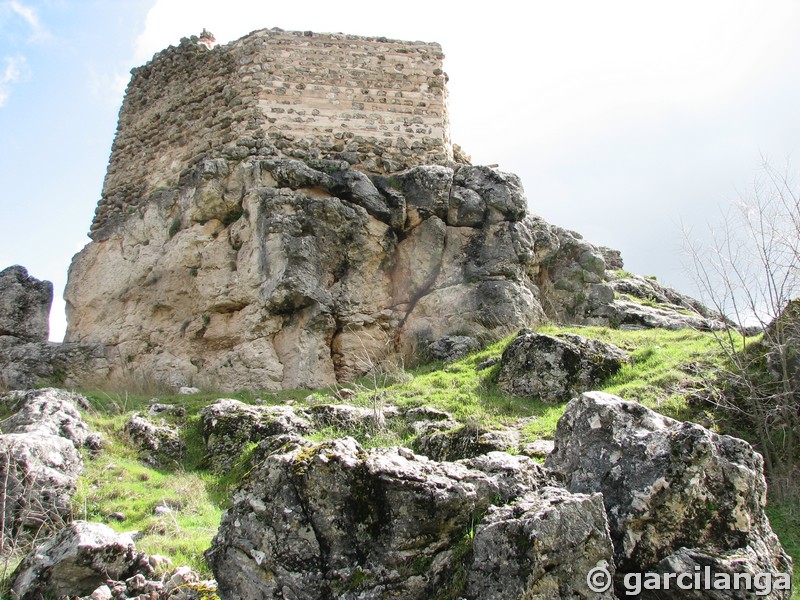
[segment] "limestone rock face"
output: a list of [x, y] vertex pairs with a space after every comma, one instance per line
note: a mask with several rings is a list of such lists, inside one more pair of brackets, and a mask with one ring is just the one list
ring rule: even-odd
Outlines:
[[[517, 177], [483, 167], [419, 166], [391, 177], [367, 176], [342, 161], [307, 161], [250, 158], [239, 161], [209, 160], [199, 162], [177, 188], [152, 193], [149, 200], [100, 235], [73, 259], [67, 289], [68, 341], [107, 346], [114, 378], [145, 377], [177, 387], [188, 384], [226, 389], [252, 388], [321, 387], [365, 373], [389, 356], [411, 357], [445, 335], [467, 332], [477, 339], [495, 338], [545, 318], [536, 281], [542, 261], [559, 245], [559, 238], [545, 222], [525, 215], [525, 200]], [[480, 203], [482, 220], [474, 221], [457, 216], [460, 198]], [[585, 262], [602, 266], [600, 254], [584, 243]]]
[[[651, 571], [656, 567], [664, 572], [679, 572], [689, 564], [710, 565], [715, 572], [747, 571], [778, 574], [791, 572], [791, 560], [783, 550], [765, 515], [766, 487], [762, 471], [762, 459], [746, 442], [732, 437], [717, 435], [695, 424], [679, 422], [660, 415], [638, 404], [599, 392], [589, 392], [570, 402], [558, 426], [553, 453], [547, 458], [546, 465], [562, 473], [571, 493], [602, 493], [608, 517], [618, 573]], [[771, 598], [789, 598], [789, 592], [774, 591]]]
[[49, 316], [53, 295], [52, 283], [38, 280], [30, 276], [24, 267], [16, 265], [0, 271], [0, 337], [9, 336], [25, 342], [40, 342], [47, 341], [49, 332]]
[[[523, 599], [532, 590], [564, 591], [567, 597], [581, 597], [585, 584], [585, 573], [578, 582], [577, 571], [590, 560], [610, 562], [612, 549], [599, 496], [584, 496], [547, 488], [552, 482], [532, 460], [497, 452], [465, 464], [428, 461], [403, 448], [364, 450], [351, 437], [271, 456], [257, 467], [237, 493], [207, 556], [218, 581], [221, 599], [275, 597], [364, 599], [453, 597], [484, 598]], [[515, 541], [540, 536], [555, 548], [555, 530], [561, 527], [573, 543], [550, 554], [546, 574]], [[500, 548], [507, 563], [484, 584], [479, 581], [488, 566], [477, 559]], [[493, 502], [505, 503], [530, 492], [510, 514], [490, 513], [484, 528], [478, 522]], [[467, 533], [475, 524], [474, 541]]]
[[508, 345], [501, 358], [497, 384], [507, 392], [517, 395], [538, 398], [546, 402], [565, 402], [580, 393], [591, 389], [619, 370], [622, 365], [629, 360], [627, 354], [614, 345], [572, 334], [561, 334], [555, 337], [525, 330]]

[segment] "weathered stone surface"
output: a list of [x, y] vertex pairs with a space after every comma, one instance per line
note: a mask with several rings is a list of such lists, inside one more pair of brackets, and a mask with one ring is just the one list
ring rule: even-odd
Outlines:
[[81, 395], [54, 388], [19, 391], [0, 395], [0, 403], [8, 410], [13, 411], [12, 415], [0, 422], [0, 429], [4, 434], [13, 433], [26, 433], [34, 435], [44, 435], [59, 436], [67, 439], [78, 449], [83, 447], [90, 432], [88, 427], [77, 407], [88, 408], [88, 401]]
[[703, 331], [721, 330], [727, 327], [725, 323], [718, 319], [702, 317], [695, 313], [689, 313], [682, 309], [673, 309], [666, 307], [650, 305], [627, 299], [623, 297], [612, 302], [599, 304], [592, 307], [592, 317], [622, 329], [649, 329], [658, 328], [672, 330], [678, 330], [688, 328]]
[[[745, 441], [715, 434], [698, 425], [679, 422], [662, 416], [638, 404], [599, 392], [588, 392], [571, 402], [558, 425], [555, 450], [546, 461], [546, 465], [561, 472], [566, 479], [567, 488], [574, 493], [602, 493], [608, 517], [618, 573], [651, 571], [657, 565], [663, 569], [681, 566], [685, 561], [667, 558], [687, 548], [715, 558], [711, 562], [714, 569], [745, 569], [755, 565], [759, 572], [778, 574], [791, 571], [791, 560], [783, 550], [765, 515], [766, 487], [762, 471], [762, 459]], [[733, 556], [740, 553], [750, 558], [737, 564]], [[776, 592], [772, 598], [789, 598], [788, 592]]]
[[0, 403], [11, 415], [0, 423], [0, 481], [4, 482], [0, 493], [4, 538], [0, 543], [4, 545], [11, 539], [23, 540], [28, 536], [48, 532], [58, 528], [72, 516], [71, 502], [82, 467], [80, 448], [86, 445], [91, 452], [94, 443], [87, 426], [75, 406], [87, 406], [87, 400], [79, 395], [56, 389], [44, 389], [21, 392], [12, 392], [0, 395]]
[[201, 431], [205, 442], [208, 459], [212, 467], [217, 471], [224, 472], [230, 469], [241, 454], [246, 444], [277, 436], [303, 434], [313, 430], [313, 424], [305, 415], [299, 414], [290, 406], [251, 406], [234, 399], [222, 399], [201, 410]]
[[554, 443], [552, 440], [540, 439], [524, 445], [520, 450], [520, 453], [526, 456], [543, 459], [547, 457], [554, 449]]
[[71, 517], [72, 509], [71, 502], [82, 467], [81, 457], [72, 442], [63, 437], [44, 434], [10, 433], [0, 435], [0, 481], [5, 482], [0, 493], [0, 500], [3, 507], [4, 531], [8, 537], [5, 542], [19, 535], [21, 540], [29, 534], [57, 529]]
[[77, 521], [69, 525], [57, 535], [30, 554], [17, 568], [11, 578], [11, 592], [13, 597], [19, 600], [38, 600], [49, 595], [61, 596], [82, 596], [91, 594], [108, 580], [124, 580], [138, 572], [150, 570], [145, 557], [137, 552], [130, 538], [117, 533], [103, 524]]
[[407, 410], [403, 415], [410, 428], [417, 434], [421, 434], [428, 435], [435, 431], [444, 431], [456, 428], [460, 424], [449, 413], [430, 407], [423, 406]]
[[428, 431], [419, 435], [414, 442], [414, 451], [436, 461], [453, 461], [473, 457], [493, 451], [505, 451], [516, 450], [519, 445], [519, 432], [510, 429], [492, 430], [472, 425], [464, 425], [453, 429], [442, 431], [438, 430]]
[[501, 221], [520, 221], [525, 217], [527, 210], [527, 203], [519, 177], [513, 174], [503, 172], [493, 168], [482, 166], [463, 166], [457, 170], [454, 183], [462, 188], [476, 192], [486, 205], [487, 212], [484, 222], [489, 224]]
[[105, 366], [105, 352], [103, 346], [85, 346], [73, 344], [58, 344], [48, 342], [49, 316], [53, 293], [52, 284], [47, 281], [40, 281], [30, 276], [24, 267], [12, 266], [0, 272], [0, 388], [15, 389], [28, 389], [44, 382], [53, 385], [73, 384], [80, 378], [87, 382], [90, 377], [100, 377]]
[[446, 221], [450, 204], [450, 193], [453, 182], [453, 170], [446, 167], [427, 165], [413, 168], [403, 173], [393, 176], [393, 181], [396, 181], [403, 196], [411, 219], [420, 220], [436, 215], [440, 220]]
[[611, 270], [620, 270], [624, 268], [624, 262], [620, 251], [615, 249], [603, 246], [600, 246], [599, 249], [603, 257], [606, 264], [606, 269]]
[[538, 398], [546, 402], [566, 402], [577, 394], [591, 389], [616, 372], [628, 359], [627, 354], [612, 344], [571, 334], [561, 334], [556, 337], [524, 330], [511, 342], [503, 353], [498, 374], [498, 385], [507, 392], [517, 395]]
[[180, 436], [180, 432], [175, 428], [164, 425], [159, 426], [151, 422], [136, 412], [127, 422], [124, 428], [124, 432], [134, 446], [139, 449], [141, 459], [148, 464], [155, 466], [161, 466], [178, 464], [185, 453], [185, 445]]
[[31, 389], [43, 383], [50, 385], [71, 386], [81, 383], [85, 385], [102, 380], [109, 372], [109, 362], [106, 356], [106, 348], [101, 344], [88, 344], [41, 342], [29, 342], [17, 343], [17, 338], [0, 338], [0, 386], [17, 390]]
[[49, 331], [49, 316], [53, 295], [53, 285], [48, 281], [40, 281], [30, 276], [24, 267], [16, 265], [0, 271], [0, 336], [10, 336], [16, 338], [21, 342], [47, 342]]
[[428, 347], [428, 351], [431, 358], [435, 360], [441, 360], [447, 362], [452, 362], [480, 349], [480, 343], [472, 337], [466, 336], [446, 336], [431, 343]]
[[458, 461], [458, 463], [483, 473], [489, 476], [498, 489], [499, 493], [495, 498], [495, 503], [504, 504], [529, 492], [545, 486], [559, 485], [550, 472], [528, 457], [520, 455], [514, 455], [499, 451], [490, 451], [490, 452]]
[[225, 516], [207, 557], [218, 582], [221, 599], [270, 597], [359, 598], [429, 598], [444, 594], [457, 595], [466, 582], [458, 573], [471, 567], [471, 555], [463, 534], [493, 502], [509, 502], [508, 493], [521, 494], [546, 485], [548, 478], [529, 459], [507, 455], [508, 461], [486, 455], [487, 474], [461, 464], [432, 462], [401, 448], [364, 450], [351, 437], [272, 456], [256, 467], [244, 485], [235, 492], [232, 507]]
[[474, 557], [464, 594], [465, 598], [487, 600], [527, 599], [532, 598], [547, 600], [598, 598], [616, 598], [612, 590], [599, 594], [587, 587], [587, 574], [598, 565], [606, 564], [612, 576], [614, 571], [612, 559], [613, 551], [601, 495], [572, 494], [561, 488], [545, 487], [533, 493], [528, 493], [509, 505], [491, 508], [475, 529], [473, 544]]
[[[35, 600], [52, 597], [88, 600], [202, 600], [217, 589], [215, 581], [203, 580], [199, 574], [186, 566], [169, 569], [169, 560], [161, 556], [149, 556], [137, 551], [129, 535], [116, 533], [104, 524], [78, 521], [69, 525], [55, 537], [41, 545], [27, 556], [12, 575], [12, 597], [16, 600]], [[164, 571], [156, 572], [156, 568], [166, 567]]]
[[[745, 578], [739, 581], [739, 589], [717, 590], [693, 589], [685, 590], [673, 585], [672, 589], [653, 591], [643, 590], [638, 597], [644, 600], [684, 600], [737, 600], [741, 598], [758, 598], [787, 599], [791, 597], [791, 570], [776, 574], [773, 570], [764, 571], [764, 559], [760, 552], [769, 552], [768, 548], [749, 546], [731, 552], [721, 553], [682, 548], [659, 562], [651, 571], [662, 575], [679, 573], [700, 574], [701, 587], [707, 585], [706, 581], [713, 582], [716, 575], [721, 574], [729, 576], [733, 582], [737, 576], [749, 575], [751, 583], [747, 584]], [[706, 579], [707, 568], [711, 576]], [[633, 579], [632, 584], [638, 583]]]
[[596, 303], [601, 302], [609, 296], [613, 299], [613, 291], [604, 282], [606, 266], [601, 250], [584, 240], [578, 233], [544, 223], [540, 221], [536, 241], [542, 252], [541, 275], [538, 282], [541, 289], [542, 303], [549, 316], [559, 321], [582, 323], [590, 322]]
[[719, 315], [695, 299], [680, 293], [675, 290], [661, 284], [656, 279], [637, 275], [628, 275], [628, 276], [611, 280], [610, 285], [618, 294], [625, 295], [644, 301], [657, 303], [665, 309], [672, 309], [676, 311], [683, 311], [701, 317], [709, 319], [720, 319]]
[[[107, 236], [88, 245], [73, 261], [67, 292], [68, 341], [112, 346], [110, 380], [139, 379], [178, 387], [190, 385], [219, 389], [321, 387], [364, 374], [387, 358], [400, 356], [409, 364], [433, 341], [459, 332], [481, 339], [496, 339], [509, 330], [544, 320], [537, 287], [540, 239], [550, 238], [533, 230], [547, 225], [519, 214], [521, 190], [515, 177], [490, 170], [462, 176], [462, 183], [494, 198], [489, 203], [501, 218], [471, 227], [453, 226], [447, 221], [453, 205], [450, 191], [456, 174], [446, 167], [419, 167], [397, 175], [395, 187], [338, 164], [331, 174], [294, 160], [248, 158], [209, 168], [207, 161], [194, 167], [196, 174], [171, 192], [157, 192], [141, 209], [126, 216]], [[220, 202], [203, 205], [202, 219], [195, 214], [198, 181], [222, 194]]]

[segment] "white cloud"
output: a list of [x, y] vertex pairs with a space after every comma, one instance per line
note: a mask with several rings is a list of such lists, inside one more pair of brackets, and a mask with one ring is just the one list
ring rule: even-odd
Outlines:
[[121, 70], [117, 70], [113, 72], [98, 72], [93, 66], [89, 65], [89, 80], [91, 92], [94, 97], [104, 103], [110, 106], [119, 106], [125, 91], [129, 78], [129, 74]]
[[26, 75], [28, 71], [27, 62], [24, 56], [15, 56], [13, 57], [5, 57], [3, 60], [5, 66], [0, 73], [0, 109], [6, 104], [10, 95], [13, 85]]
[[17, 0], [8, 0], [1, 5], [8, 11], [20, 18], [28, 25], [31, 30], [31, 41], [41, 41], [51, 38], [49, 31], [43, 26], [35, 9]]

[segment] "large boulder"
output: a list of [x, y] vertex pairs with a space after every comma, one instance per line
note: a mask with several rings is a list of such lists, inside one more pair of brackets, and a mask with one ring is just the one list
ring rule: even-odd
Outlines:
[[[365, 450], [350, 437], [269, 457], [254, 469], [247, 481], [235, 492], [231, 509], [227, 512], [207, 557], [219, 584], [219, 594], [222, 599], [287, 597], [356, 599], [457, 597], [468, 590], [468, 598], [529, 598], [528, 591], [555, 588], [578, 597], [585, 586], [574, 574], [586, 560], [611, 561], [611, 544], [605, 533], [605, 517], [596, 498], [549, 491], [528, 499], [516, 516], [520, 524], [502, 528], [501, 519], [492, 517], [483, 530], [479, 523], [489, 507], [546, 487], [552, 482], [531, 459], [499, 454], [465, 464], [430, 461], [401, 448]], [[541, 571], [544, 562], [530, 563], [523, 549], [510, 548], [516, 539], [536, 533], [532, 521], [545, 514], [542, 532], [559, 521], [576, 545], [563, 547], [547, 559], [547, 574]], [[484, 587], [476, 582], [487, 565], [477, 565], [474, 556], [480, 534], [482, 554], [503, 547], [512, 563]], [[547, 509], [548, 498], [563, 504], [565, 508]], [[547, 533], [547, 545], [556, 541]], [[470, 589], [467, 581], [476, 581]]]
[[475, 530], [473, 544], [474, 558], [464, 594], [464, 598], [492, 600], [525, 599], [557, 600], [590, 598], [609, 599], [616, 597], [611, 589], [598, 593], [587, 585], [587, 574], [599, 565], [607, 567], [610, 575], [614, 573], [613, 565], [607, 562], [612, 551], [601, 495], [572, 494], [561, 488], [546, 487], [536, 492], [527, 494], [508, 505], [490, 508], [487, 514]]
[[10, 591], [14, 600], [39, 600], [46, 597], [84, 596], [90, 594], [109, 580], [124, 580], [140, 572], [152, 572], [145, 556], [137, 552], [131, 537], [118, 534], [104, 524], [77, 521], [71, 524], [25, 558], [11, 576]]
[[221, 399], [201, 411], [201, 431], [205, 444], [207, 457], [212, 468], [219, 472], [229, 471], [240, 457], [247, 444], [258, 442], [275, 436], [292, 435], [299, 435], [310, 432], [313, 428], [311, 421], [304, 415], [295, 411], [291, 406], [253, 406], [234, 399]]
[[70, 519], [72, 512], [71, 501], [83, 466], [80, 451], [84, 446], [93, 450], [96, 439], [91, 434], [76, 406], [87, 406], [87, 400], [79, 395], [57, 389], [44, 389], [22, 392], [11, 392], [0, 396], [0, 403], [11, 415], [0, 422], [0, 481], [4, 482], [0, 492], [4, 537], [3, 544], [12, 539], [19, 540], [59, 528]]
[[49, 329], [49, 316], [53, 295], [53, 287], [51, 282], [38, 280], [30, 276], [24, 267], [16, 265], [0, 271], [0, 338], [7, 336], [13, 337], [22, 342], [43, 342], [48, 339]]
[[134, 413], [128, 420], [124, 427], [124, 432], [132, 445], [138, 449], [141, 459], [152, 466], [174, 466], [180, 463], [186, 452], [185, 445], [177, 428], [167, 425], [159, 425], [149, 420], [138, 413]]
[[72, 515], [71, 501], [83, 466], [80, 454], [69, 440], [63, 437], [45, 434], [11, 433], [0, 435], [0, 480], [3, 484], [0, 494], [0, 504], [3, 510], [4, 544], [12, 540], [18, 540], [60, 528]]
[[[772, 530], [765, 514], [766, 486], [762, 470], [762, 458], [745, 441], [713, 433], [696, 424], [674, 421], [642, 406], [601, 392], [588, 392], [571, 402], [559, 422], [555, 438], [555, 447], [545, 465], [562, 473], [569, 491], [576, 493], [602, 493], [608, 516], [618, 574], [683, 568], [691, 563], [686, 558], [692, 556], [696, 564], [711, 567], [714, 572], [740, 571], [786, 577], [791, 571], [791, 562]], [[775, 590], [770, 598], [789, 598], [789, 592]], [[710, 595], [705, 598], [740, 597], [735, 595]], [[659, 597], [684, 597], [679, 594]]]
[[507, 346], [502, 356], [497, 380], [499, 387], [511, 394], [541, 399], [546, 402], [563, 402], [569, 400], [579, 393], [590, 390], [618, 371], [629, 359], [626, 353], [612, 344], [572, 334], [547, 335], [524, 330]]
[[77, 407], [89, 408], [86, 398], [76, 393], [54, 388], [43, 389], [11, 392], [0, 396], [0, 403], [13, 414], [0, 422], [0, 430], [4, 433], [26, 433], [39, 436], [48, 435], [64, 437], [78, 449], [83, 447], [90, 433], [89, 428]]

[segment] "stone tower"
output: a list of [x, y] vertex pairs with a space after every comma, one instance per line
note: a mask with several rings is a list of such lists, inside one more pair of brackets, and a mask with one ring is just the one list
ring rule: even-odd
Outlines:
[[409, 42], [349, 35], [283, 31], [278, 28], [258, 31], [229, 44], [209, 49], [206, 37], [188, 39], [155, 55], [149, 63], [133, 70], [123, 104], [102, 195], [92, 227], [92, 237], [158, 189], [177, 186], [182, 172], [208, 156], [242, 159], [251, 156], [308, 159], [328, 158], [343, 159], [364, 173], [391, 173], [422, 164], [446, 164], [454, 159], [448, 124], [446, 84], [441, 47], [437, 43]]

